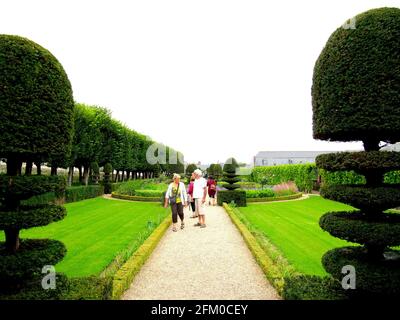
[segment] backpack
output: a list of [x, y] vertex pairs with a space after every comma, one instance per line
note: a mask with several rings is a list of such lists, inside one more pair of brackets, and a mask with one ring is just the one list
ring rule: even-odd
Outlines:
[[214, 183], [210, 184], [210, 190], [214, 190], [212, 191], [216, 190], [216, 185], [217, 184]]

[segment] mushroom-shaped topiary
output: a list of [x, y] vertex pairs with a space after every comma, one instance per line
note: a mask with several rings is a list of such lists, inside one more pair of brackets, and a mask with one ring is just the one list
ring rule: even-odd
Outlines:
[[316, 161], [317, 167], [330, 171], [346, 171], [353, 170], [365, 176], [366, 185], [340, 185], [326, 186], [321, 189], [321, 195], [326, 198], [350, 204], [359, 210], [352, 212], [333, 212], [324, 214], [320, 220], [320, 226], [334, 236], [353, 242], [360, 243], [363, 247], [348, 247], [331, 250], [323, 256], [322, 262], [326, 270], [339, 280], [343, 277], [341, 270], [346, 264], [356, 267], [356, 289], [351, 293], [359, 296], [384, 295], [400, 295], [400, 260], [397, 252], [389, 249], [400, 244], [400, 220], [397, 214], [383, 213], [388, 209], [400, 206], [400, 186], [384, 184], [384, 174], [390, 171], [400, 169], [400, 158], [398, 153], [379, 151], [381, 142], [394, 142], [400, 139], [400, 8], [381, 8], [367, 11], [355, 17], [355, 28], [339, 28], [332, 34], [315, 65], [312, 90], [313, 106], [313, 138], [332, 141], [363, 141], [365, 152], [348, 152], [320, 155]]
[[317, 61], [314, 70], [312, 91], [313, 101], [313, 130], [314, 138], [325, 140], [340, 141], [363, 141], [367, 151], [378, 150], [378, 142], [383, 141], [396, 142], [400, 140], [400, 133], [398, 126], [400, 119], [400, 95], [400, 53], [399, 49], [400, 27], [400, 17], [398, 8], [381, 8], [368, 11], [355, 17], [355, 29], [340, 27], [332, 34]]
[[[0, 243], [0, 280], [2, 284], [0, 292], [10, 297], [23, 291], [23, 296], [28, 298], [26, 286], [31, 285], [43, 293], [38, 277], [42, 277], [42, 268], [46, 265], [54, 265], [64, 257], [66, 250], [61, 242], [53, 240], [19, 240], [19, 230], [44, 225], [65, 218], [65, 207], [53, 205], [27, 206], [21, 204], [21, 201], [46, 192], [55, 192], [62, 195], [66, 185], [64, 177], [50, 176], [21, 176], [22, 162], [50, 161], [52, 159], [65, 159], [70, 151], [73, 126], [73, 110], [74, 106], [71, 85], [65, 72], [61, 65], [51, 53], [34, 42], [18, 36], [0, 35], [0, 157], [7, 159], [7, 173], [0, 176], [0, 230], [4, 230], [6, 240]], [[39, 296], [31, 296], [31, 298], [47, 297], [39, 292]], [[62, 287], [58, 282], [57, 289]]]

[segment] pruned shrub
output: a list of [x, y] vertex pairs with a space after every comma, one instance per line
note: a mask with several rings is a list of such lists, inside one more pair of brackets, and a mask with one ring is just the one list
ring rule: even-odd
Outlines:
[[271, 189], [264, 189], [262, 190], [246, 190], [246, 197], [249, 198], [259, 198], [274, 197], [275, 195], [274, 191]]
[[64, 207], [52, 204], [30, 205], [20, 203], [24, 200], [47, 193], [63, 194], [66, 184], [64, 177], [52, 176], [21, 176], [22, 162], [63, 161], [68, 157], [71, 149], [74, 104], [71, 85], [62, 66], [50, 52], [32, 41], [18, 36], [0, 35], [0, 158], [6, 158], [7, 166], [7, 174], [0, 176], [0, 230], [4, 230], [6, 242], [0, 242], [0, 297], [8, 299], [49, 299], [59, 297], [63, 288], [69, 283], [62, 275], [58, 275], [57, 290], [40, 290], [39, 284], [43, 276], [42, 271], [43, 266], [56, 264], [65, 256], [66, 247], [60, 241], [45, 239], [20, 239], [20, 230], [38, 226], [44, 226], [65, 217], [66, 212]]
[[363, 246], [338, 248], [328, 251], [322, 258], [323, 267], [337, 280], [343, 279], [342, 268], [348, 264], [356, 269], [356, 287], [346, 292], [351, 297], [400, 296], [400, 253], [389, 248], [400, 244], [399, 214], [388, 214], [384, 211], [400, 204], [400, 186], [395, 184], [387, 184], [388, 179], [396, 179], [396, 175], [385, 175], [400, 168], [400, 158], [397, 152], [380, 152], [380, 142], [394, 142], [400, 140], [400, 74], [399, 70], [400, 62], [400, 8], [381, 8], [367, 11], [355, 17], [356, 29], [338, 28], [331, 36], [316, 63], [314, 70], [312, 93], [313, 103], [313, 136], [317, 139], [333, 141], [363, 141], [364, 152], [349, 152], [318, 156], [316, 161], [318, 166], [326, 171], [353, 172], [364, 178], [361, 184], [330, 185], [322, 188], [320, 194], [327, 198], [349, 204], [360, 210], [349, 212], [333, 212], [322, 215], [319, 226], [334, 236], [361, 244]]
[[141, 197], [162, 197], [164, 194], [164, 192], [159, 190], [135, 190], [135, 195]]
[[290, 277], [285, 277], [285, 282], [282, 296], [286, 300], [340, 300], [347, 299], [347, 296], [345, 295], [340, 282], [330, 277], [322, 277], [311, 275], [300, 275], [296, 276]]
[[100, 196], [104, 194], [104, 187], [100, 185], [89, 185], [87, 186], [79, 186], [67, 188], [65, 192], [65, 202], [67, 203], [79, 201], [87, 199], [94, 198]]
[[239, 207], [248, 205], [247, 204], [246, 199], [246, 192], [242, 190], [222, 190], [218, 192], [217, 202], [221, 207], [223, 203], [225, 203], [229, 204], [233, 202], [234, 203]]
[[221, 186], [228, 190], [234, 190], [240, 188], [240, 185], [237, 183], [241, 180], [236, 172], [238, 165], [235, 159], [233, 158], [229, 158], [224, 165], [223, 170], [223, 177], [222, 181], [226, 182]]

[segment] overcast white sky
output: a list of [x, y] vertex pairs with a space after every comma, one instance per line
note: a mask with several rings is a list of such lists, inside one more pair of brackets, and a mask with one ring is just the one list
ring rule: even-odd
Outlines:
[[260, 150], [343, 150], [360, 148], [360, 143], [331, 143], [312, 140], [311, 82], [314, 63], [331, 33], [347, 19], [368, 9], [386, 6], [399, 6], [399, 0], [322, 0], [290, 1], [214, 0], [192, 1], [188, 0], [102, 1], [45, 1], [41, 0], [29, 1], [1, 1], [0, 33], [15, 34], [29, 38], [50, 50], [63, 65], [71, 81], [76, 102], [104, 106], [111, 110], [114, 117], [134, 129], [183, 152], [186, 161], [217, 162], [234, 155], [239, 161], [251, 162], [254, 155]]

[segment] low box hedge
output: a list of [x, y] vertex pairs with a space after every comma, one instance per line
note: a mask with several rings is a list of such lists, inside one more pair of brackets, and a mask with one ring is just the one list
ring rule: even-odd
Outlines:
[[158, 202], [163, 201], [163, 197], [162, 196], [158, 197], [150, 197], [136, 196], [122, 195], [115, 192], [112, 193], [112, 198], [114, 198], [124, 200], [134, 201], [153, 202]]
[[275, 195], [274, 191], [271, 189], [265, 189], [261, 190], [246, 190], [246, 196], [248, 199], [251, 198], [261, 198], [274, 197]]
[[61, 298], [64, 300], [110, 300], [112, 295], [112, 277], [106, 277], [90, 276], [86, 277], [68, 278], [70, 284], [69, 289]]
[[130, 286], [135, 276], [139, 271], [150, 255], [156, 247], [168, 228], [171, 224], [171, 218], [169, 215], [153, 232], [138, 249], [129, 259], [116, 273], [113, 278], [112, 289], [112, 299], [120, 299], [123, 294]]
[[48, 192], [40, 195], [34, 196], [28, 199], [21, 202], [21, 204], [31, 206], [35, 205], [52, 204], [58, 204], [69, 203], [83, 200], [100, 196], [104, 194], [104, 185], [91, 185], [85, 186], [81, 186], [76, 186], [68, 187], [65, 191], [64, 195], [59, 196], [54, 192]]
[[152, 197], [156, 198], [157, 197], [159, 198], [163, 196], [164, 195], [164, 191], [156, 190], [135, 190], [135, 196], [144, 197]]
[[297, 199], [302, 197], [303, 195], [304, 194], [300, 192], [292, 195], [282, 196], [271, 197], [261, 198], [247, 198], [247, 202], [251, 203], [260, 202], [270, 202], [275, 201], [292, 200]]
[[271, 284], [284, 299], [293, 300], [337, 300], [346, 298], [339, 284], [332, 277], [326, 277], [322, 278], [317, 276], [304, 275], [296, 271], [277, 248], [269, 242], [265, 243], [260, 236], [259, 232], [250, 228], [244, 215], [240, 216], [240, 210], [235, 209], [224, 203], [224, 208], [234, 224], [235, 224], [256, 260]]
[[263, 249], [260, 245], [257, 240], [254, 236], [246, 226], [239, 218], [231, 207], [225, 203], [222, 205], [232, 221], [235, 225], [242, 236], [248, 247], [259, 265], [268, 279], [280, 295], [282, 294], [284, 283], [284, 275], [274, 263], [274, 262]]
[[282, 295], [285, 300], [344, 300], [348, 297], [345, 295], [340, 282], [336, 280], [331, 277], [321, 277], [313, 275], [298, 275], [300, 276], [289, 277], [285, 277], [285, 283]]
[[219, 190], [217, 197], [217, 201], [218, 205], [222, 206], [224, 202], [229, 204], [229, 203], [233, 202], [238, 206], [245, 206], [247, 205], [246, 198], [246, 191], [242, 190], [221, 190], [220, 192]]
[[104, 186], [100, 185], [89, 185], [87, 186], [79, 186], [67, 188], [65, 192], [65, 202], [67, 203], [79, 201], [100, 196], [104, 194]]

